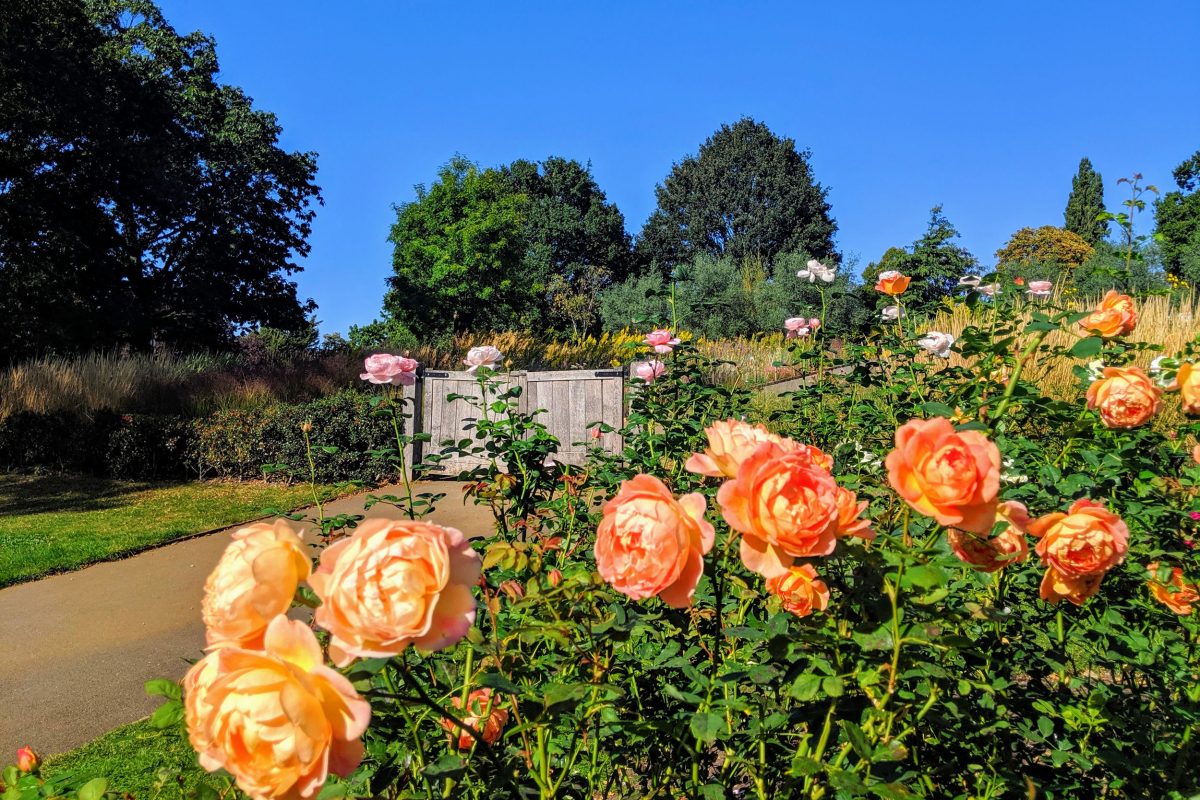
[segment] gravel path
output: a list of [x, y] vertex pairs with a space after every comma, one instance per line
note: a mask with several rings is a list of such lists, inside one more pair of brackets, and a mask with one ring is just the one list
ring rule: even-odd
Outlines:
[[[158, 548], [132, 557], [0, 590], [0, 764], [11, 762], [15, 749], [27, 743], [44, 755], [70, 750], [120, 725], [142, 718], [158, 703], [143, 694], [144, 681], [160, 677], [179, 678], [202, 653], [204, 634], [199, 612], [204, 582], [228, 542], [227, 529]], [[446, 492], [433, 520], [473, 536], [492, 525], [490, 510], [462, 503], [461, 483], [420, 484], [418, 491]], [[326, 504], [326, 514], [361, 513], [366, 495], [355, 495]], [[381, 505], [368, 512], [368, 516], [398, 516], [394, 507]], [[384, 487], [375, 494], [401, 493], [397, 488]]]

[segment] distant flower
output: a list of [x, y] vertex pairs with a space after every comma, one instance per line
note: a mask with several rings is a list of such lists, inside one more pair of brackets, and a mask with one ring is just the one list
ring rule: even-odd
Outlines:
[[890, 296], [897, 296], [904, 293], [909, 285], [911, 278], [895, 270], [888, 270], [879, 274], [875, 289]]
[[364, 363], [364, 372], [360, 374], [360, 378], [373, 384], [411, 385], [415, 383], [417, 370], [419, 365], [416, 360], [405, 357], [387, 354], [377, 354], [367, 357]]
[[976, 287], [980, 293], [988, 297], [994, 297], [999, 288], [998, 284], [994, 283], [990, 283], [988, 284], [981, 284]]
[[1020, 485], [1029, 482], [1029, 477], [1015, 471], [1015, 461], [1009, 457], [1002, 460], [1002, 466], [1001, 479], [1004, 483]]
[[1103, 376], [1103, 372], [1105, 368], [1105, 364], [1100, 360], [1092, 360], [1087, 366], [1089, 382], [1098, 380]]
[[1053, 285], [1051, 281], [1039, 280], [1037, 281], [1031, 281], [1028, 286], [1027, 293], [1030, 297], [1035, 298], [1044, 299], [1050, 297], [1053, 289]]
[[1190, 518], [1194, 521], [1200, 521], [1200, 512], [1196, 511], [1192, 511], [1194, 512], [1190, 512]]
[[674, 346], [680, 344], [680, 338], [673, 338], [670, 330], [666, 329], [658, 329], [646, 335], [643, 342], [648, 346], [652, 347], [655, 352], [661, 354], [667, 354], [671, 352]]
[[1023, 277], [1018, 276], [1014, 280], [1015, 286], [1025, 286], [1025, 281]]
[[817, 330], [820, 326], [820, 320], [816, 318], [805, 319], [805, 318], [796, 317], [785, 320], [784, 325], [786, 333], [786, 338], [790, 339], [795, 338], [802, 338]]
[[887, 306], [881, 312], [882, 321], [890, 322], [895, 321], [905, 316], [902, 308], [898, 306]]
[[978, 287], [981, 282], [980, 276], [974, 275], [963, 275], [958, 281], [958, 286], [962, 287], [973, 288]]
[[503, 353], [493, 346], [488, 345], [470, 348], [463, 363], [469, 366], [467, 371], [472, 373], [481, 366], [492, 368], [501, 361], [503, 357]]
[[660, 361], [651, 359], [646, 361], [636, 363], [633, 367], [634, 375], [649, 384], [664, 374], [665, 370], [665, 365]]
[[950, 349], [955, 340], [954, 336], [948, 333], [934, 331], [930, 331], [921, 339], [917, 341], [918, 345], [935, 356], [942, 358], [949, 358], [950, 353]]
[[827, 266], [816, 260], [809, 260], [805, 268], [797, 272], [797, 278], [806, 279], [811, 283], [820, 280], [826, 283], [832, 283], [836, 276], [836, 267]]

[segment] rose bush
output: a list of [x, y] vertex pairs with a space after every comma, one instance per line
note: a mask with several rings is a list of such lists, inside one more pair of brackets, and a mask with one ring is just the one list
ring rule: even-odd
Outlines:
[[[814, 798], [1191, 797], [1200, 790], [1195, 740], [1200, 732], [1200, 615], [1190, 613], [1197, 597], [1200, 473], [1188, 389], [1200, 342], [1184, 349], [1165, 392], [1140, 370], [1155, 348], [1122, 340], [1137, 320], [1134, 301], [1110, 295], [1088, 316], [1059, 309], [1008, 278], [963, 285], [988, 324], [968, 327], [953, 343], [957, 359], [940, 358], [919, 321], [900, 311], [865, 340], [831, 348], [816, 325], [792, 362], [808, 379], [766, 414], [747, 392], [706, 383], [712, 366], [665, 327], [630, 357], [655, 366], [631, 382], [619, 453], [594, 452], [585, 468], [555, 463], [556, 441], [534, 415], [518, 412], [518, 390], [482, 369], [468, 434], [433, 458], [468, 453], [485, 463], [468, 474], [471, 497], [495, 511], [494, 529], [454, 532], [422, 519], [437, 498], [391, 497], [404, 522], [318, 521], [329, 541], [296, 601], [313, 608], [318, 639], [279, 647], [269, 626], [260, 649], [224, 635], [184, 681], [186, 717], [205, 765], [225, 768], [253, 798], [316, 797], [320, 777], [348, 772], [361, 734], [362, 766], [320, 790], [328, 797]], [[1075, 365], [1080, 384], [1073, 401], [1047, 397], [1036, 380], [1047, 364], [1065, 358]], [[263, 570], [269, 599], [286, 593], [290, 576]], [[899, 299], [909, 282], [900, 275], [880, 277], [880, 291]], [[258, 606], [238, 602], [254, 629]], [[1073, 336], [1066, 345], [1046, 343], [1054, 331]]]

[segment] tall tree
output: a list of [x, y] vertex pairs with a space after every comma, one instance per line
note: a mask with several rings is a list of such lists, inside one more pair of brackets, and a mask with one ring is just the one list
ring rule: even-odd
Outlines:
[[904, 303], [910, 312], [931, 313], [943, 299], [953, 292], [961, 276], [978, 271], [978, 261], [968, 250], [952, 241], [959, 237], [959, 233], [943, 212], [942, 205], [932, 207], [926, 232], [908, 248], [891, 247], [887, 250], [879, 262], [868, 264], [863, 276], [867, 288], [875, 283], [880, 272], [896, 270], [912, 278], [912, 284], [904, 296]]
[[623, 216], [615, 204], [610, 203], [587, 167], [574, 160], [551, 157], [539, 164], [521, 159], [503, 169], [516, 191], [530, 198], [523, 232], [526, 248], [522, 272], [537, 285], [545, 287], [546, 318], [557, 328], [579, 333], [594, 329], [598, 322], [600, 292], [628, 275], [631, 261], [631, 240], [625, 229]]
[[299, 270], [294, 258], [307, 254], [313, 206], [320, 201], [314, 153], [288, 153], [278, 146], [280, 128], [274, 116], [256, 108], [240, 89], [219, 83], [214, 41], [201, 33], [178, 35], [150, 0], [24, 0], [0, 5], [0, 314], [6, 321], [5, 336], [0, 337], [0, 361], [40, 352], [119, 346], [219, 347], [229, 345], [238, 329], [262, 324], [288, 330], [303, 328], [311, 303], [300, 303], [289, 275]]
[[1167, 272], [1174, 275], [1186, 277], [1193, 282], [1200, 281], [1200, 190], [1200, 150], [1176, 167], [1172, 175], [1179, 189], [1163, 195], [1155, 204], [1156, 224], [1163, 265]]
[[1052, 226], [1043, 226], [1036, 229], [1026, 227], [1018, 230], [1010, 238], [1004, 247], [997, 250], [995, 255], [998, 263], [1005, 266], [1052, 266], [1068, 270], [1075, 269], [1084, 263], [1094, 253], [1094, 247], [1073, 231]]
[[827, 192], [812, 176], [809, 151], [797, 150], [794, 140], [777, 136], [764, 124], [746, 117], [731, 126], [724, 125], [700, 147], [698, 154], [676, 163], [663, 183], [656, 188], [657, 207], [648, 220], [637, 243], [637, 254], [646, 265], [652, 264], [665, 273], [679, 264], [691, 262], [697, 255], [728, 256], [738, 261], [753, 255], [771, 263], [781, 253], [797, 252], [822, 260], [838, 260], [833, 240], [837, 227], [830, 214]]
[[442, 170], [432, 187], [416, 186], [416, 201], [399, 206], [389, 239], [393, 244], [393, 274], [384, 303], [385, 315], [422, 337], [468, 330], [496, 330], [536, 323], [536, 301], [545, 294], [545, 286], [538, 276], [523, 273], [525, 246], [524, 226], [528, 215], [529, 197], [516, 191], [508, 175], [493, 169], [482, 170], [462, 156], [456, 156]]
[[1077, 173], [1072, 180], [1072, 187], [1064, 214], [1065, 221], [1064, 228], [1080, 237], [1088, 244], [1094, 247], [1098, 242], [1104, 240], [1108, 234], [1108, 221], [1098, 217], [1105, 212], [1102, 177], [1095, 171], [1089, 159], [1085, 157], [1080, 162]]

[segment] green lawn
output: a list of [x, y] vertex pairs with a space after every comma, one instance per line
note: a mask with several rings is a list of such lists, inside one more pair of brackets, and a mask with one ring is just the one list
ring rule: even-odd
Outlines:
[[[290, 509], [311, 503], [312, 495], [309, 486], [283, 486], [260, 483], [203, 482], [168, 484], [149, 484], [81, 477], [0, 475], [0, 587], [122, 556], [182, 537], [260, 517], [266, 509]], [[324, 500], [333, 493], [331, 487], [319, 487]]]
[[70, 752], [50, 758], [42, 769], [46, 778], [70, 774], [73, 786], [79, 786], [91, 778], [104, 777], [110, 790], [126, 793], [140, 800], [154, 798], [181, 798], [202, 782], [221, 790], [227, 783], [228, 777], [211, 775], [201, 768], [181, 726], [160, 730], [151, 726], [148, 720], [142, 720], [116, 729]]

